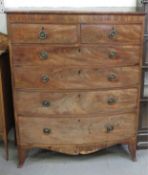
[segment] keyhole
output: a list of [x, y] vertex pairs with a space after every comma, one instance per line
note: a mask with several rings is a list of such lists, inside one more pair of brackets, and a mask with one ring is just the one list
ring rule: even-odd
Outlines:
[[81, 74], [81, 70], [79, 70], [78, 72], [79, 76]]

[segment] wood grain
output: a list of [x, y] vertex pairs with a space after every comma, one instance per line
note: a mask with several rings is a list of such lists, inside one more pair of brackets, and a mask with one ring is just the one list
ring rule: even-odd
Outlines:
[[[111, 68], [106, 69], [104, 68], [98, 68], [97, 66], [93, 67], [60, 67], [43, 67], [45, 66], [35, 67], [15, 66], [14, 68], [14, 72], [15, 80], [14, 78], [16, 88], [22, 88], [43, 89], [51, 90], [60, 89], [90, 89], [105, 88], [122, 87], [126, 87], [132, 85], [138, 85], [139, 81], [139, 70], [138, 66], [129, 67]], [[110, 75], [111, 76], [115, 76], [113, 80], [109, 80]], [[46, 83], [43, 79], [47, 76], [48, 80]]]
[[[141, 39], [141, 34], [142, 30], [141, 25], [94, 25], [82, 24], [81, 27], [81, 42], [84, 43], [113, 43], [111, 42], [118, 43], [131, 43], [135, 44], [136, 43], [140, 43]], [[109, 36], [113, 30], [117, 32], [117, 33], [114, 38]]]
[[[144, 18], [144, 14], [135, 12], [129, 13], [122, 12], [83, 12], [81, 11], [76, 13], [71, 12], [65, 13], [37, 12], [27, 13], [29, 12], [8, 13], [8, 29], [10, 38], [11, 58], [11, 66], [12, 72], [16, 127], [18, 144], [19, 160], [19, 165], [22, 166], [25, 160], [27, 149], [37, 147], [70, 154], [86, 154], [117, 144], [127, 144], [133, 159], [135, 158], [136, 152], [136, 133], [138, 122], [138, 116], [140, 96], [140, 81], [142, 53]], [[42, 28], [49, 36], [44, 40], [37, 39]]]
[[[19, 128], [21, 144], [41, 144], [45, 145], [62, 144], [68, 145], [68, 144], [72, 145], [73, 144], [91, 144], [102, 143], [106, 144], [108, 142], [116, 142], [122, 138], [122, 139], [126, 139], [136, 134], [135, 131], [135, 127], [134, 123], [136, 116], [135, 114], [120, 114], [122, 115], [106, 116], [99, 117], [95, 116], [92, 116], [88, 118], [76, 118], [78, 117], [71, 118], [67, 117], [55, 119], [53, 118], [37, 118], [19, 117]], [[112, 125], [114, 128], [111, 132], [107, 133], [106, 128], [108, 125]], [[42, 129], [47, 128], [51, 130], [51, 133], [47, 134], [44, 133]]]
[[48, 23], [57, 24], [77, 24], [78, 23], [94, 24], [94, 23], [99, 24], [138, 24], [136, 23], [142, 24], [143, 19], [143, 15], [144, 14], [140, 15], [136, 13], [130, 13], [130, 15], [124, 13], [120, 14], [121, 13], [113, 14], [114, 13], [106, 14], [105, 13], [99, 14], [93, 14], [92, 16], [92, 13], [88, 14], [81, 14], [77, 13], [76, 15], [72, 14], [53, 14], [49, 12], [47, 13], [24, 13], [12, 13], [14, 12], [7, 14], [9, 24], [14, 23], [33, 23], [44, 24]]
[[[11, 24], [9, 30], [10, 30], [10, 34], [11, 42], [14, 43], [53, 43], [51, 44], [58, 43], [74, 43], [78, 42], [77, 26], [75, 25], [64, 25], [56, 24], [58, 25], [42, 24]], [[47, 34], [47, 38], [45, 39], [40, 39], [39, 35], [41, 31], [43, 31]]]
[[[42, 65], [47, 66], [45, 65], [62, 66], [77, 66], [92, 65], [96, 65], [99, 67], [101, 67], [105, 65], [106, 67], [113, 66], [134, 65], [139, 64], [140, 58], [140, 47], [138, 46], [124, 45], [120, 46], [106, 45], [89, 45], [87, 46], [83, 45], [75, 47], [73, 46], [60, 46], [42, 45], [31, 44], [27, 45], [13, 45], [12, 48], [12, 61], [14, 65]], [[41, 55], [43, 52], [46, 53], [47, 57], [42, 58]], [[112, 53], [116, 54], [115, 55], [111, 57]]]
[[[132, 110], [135, 110], [137, 107], [136, 101], [138, 97], [138, 90], [136, 89], [127, 89], [123, 90], [114, 90], [102, 91], [98, 91], [80, 92], [82, 91], [74, 92], [27, 92], [19, 91], [21, 92], [16, 92], [16, 102], [17, 114], [22, 115], [29, 114], [27, 115], [34, 116], [41, 116], [43, 117], [48, 116], [51, 114], [66, 114], [64, 115], [73, 114], [87, 114], [105, 112], [109, 113], [112, 112], [124, 112]], [[109, 102], [112, 98], [115, 99], [115, 103], [109, 103]], [[46, 100], [49, 104], [50, 105], [43, 105], [43, 104]]]
[[7, 35], [0, 32], [0, 55], [1, 55], [6, 52], [6, 51], [8, 48], [8, 36]]
[[8, 136], [9, 132], [13, 125], [13, 112], [12, 108], [11, 87], [10, 78], [9, 61], [9, 57], [7, 51], [6, 53], [7, 48], [5, 47], [1, 56], [0, 54], [0, 140], [2, 137], [2, 139], [4, 143], [5, 154], [5, 158], [7, 161], [9, 156], [8, 153]]

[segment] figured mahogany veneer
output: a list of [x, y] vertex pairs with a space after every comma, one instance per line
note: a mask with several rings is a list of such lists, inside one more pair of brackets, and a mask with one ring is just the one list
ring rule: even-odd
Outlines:
[[42, 117], [51, 115], [52, 114], [86, 114], [105, 112], [119, 112], [124, 111], [135, 110], [137, 107], [136, 101], [138, 97], [138, 90], [136, 89], [126, 89], [124, 90], [118, 90], [96, 91], [92, 91], [83, 92], [81, 91], [71, 92], [26, 92], [18, 91], [16, 94], [16, 103], [17, 113], [20, 115], [30, 114], [34, 116], [40, 115]]
[[[78, 30], [76, 25], [55, 25], [49, 24], [51, 25], [44, 24], [44, 26], [40, 24], [13, 24], [10, 26], [11, 38], [12, 42], [15, 43], [52, 43], [50, 44], [59, 43], [76, 43], [78, 40], [77, 30]], [[38, 31], [42, 31], [45, 32], [46, 35], [46, 39], [41, 41], [40, 36], [39, 37], [40, 32]]]
[[[122, 114], [110, 116], [105, 116], [93, 115], [86, 117], [80, 117], [76, 116], [72, 117], [66, 116], [60, 118], [54, 119], [53, 117], [49, 118], [42, 118], [38, 120], [32, 117], [28, 118], [27, 116], [18, 118], [19, 125], [20, 139], [22, 144], [26, 145], [27, 144], [38, 144], [42, 145], [43, 144], [47, 146], [57, 144], [62, 145], [66, 143], [67, 145], [92, 144], [92, 143], [97, 144], [103, 144], [107, 145], [109, 143], [115, 144], [123, 139], [127, 139], [130, 137], [135, 135], [135, 124], [133, 124], [135, 120], [136, 116], [134, 113], [128, 113], [126, 114]], [[33, 133], [30, 129], [33, 125], [34, 130]], [[108, 127], [112, 127], [112, 132], [109, 131]], [[72, 153], [75, 154], [75, 152]]]
[[8, 25], [10, 41], [11, 59], [11, 65], [15, 113], [16, 128], [19, 157], [19, 166], [22, 166], [25, 160], [26, 150], [35, 147], [43, 148], [64, 153], [73, 154], [86, 154], [117, 144], [127, 144], [133, 160], [136, 158], [136, 135], [138, 123], [139, 107], [141, 65], [143, 34], [143, 25], [144, 19], [142, 13], [102, 12], [97, 12], [93, 13], [87, 12], [74, 12], [76, 13], [56, 12], [34, 12], [28, 13], [22, 12], [8, 12]]
[[40, 45], [40, 46], [33, 44], [22, 45], [18, 44], [19, 45], [12, 45], [12, 61], [14, 65], [37, 65], [42, 66], [40, 65], [46, 66], [44, 65], [65, 66], [72, 66], [97, 65], [97, 67], [102, 67], [103, 65], [110, 66], [123, 66], [134, 65], [139, 64], [140, 58], [141, 53], [140, 46], [136, 45], [120, 45], [122, 46], [116, 45], [91, 45], [69, 46], [62, 46]]
[[23, 66], [17, 66], [19, 67], [14, 67], [14, 75], [15, 77], [14, 84], [16, 88], [28, 88], [53, 90], [56, 89], [86, 89], [109, 88], [120, 87], [124, 86], [127, 87], [131, 85], [137, 85], [139, 81], [139, 74], [140, 72], [138, 66], [128, 67], [118, 67], [104, 69], [96, 67], [78, 67], [80, 66], [74, 67], [49, 67], [51, 66], [46, 67], [42, 66], [38, 67]]
[[[136, 25], [99, 25], [91, 25], [85, 24], [87, 25], [81, 25], [81, 42], [84, 43], [114, 43], [112, 42], [121, 43], [139, 43], [139, 42], [141, 39], [142, 26]], [[112, 31], [116, 32], [115, 33], [115, 36], [112, 37], [110, 36]]]

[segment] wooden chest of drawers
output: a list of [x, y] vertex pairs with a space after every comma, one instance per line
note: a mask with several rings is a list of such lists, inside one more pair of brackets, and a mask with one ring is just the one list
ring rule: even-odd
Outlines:
[[10, 73], [8, 48], [8, 37], [5, 35], [1, 33], [0, 34], [0, 141], [3, 140], [5, 149], [5, 157], [7, 161], [9, 156], [8, 153], [8, 136], [9, 132], [13, 125], [13, 116], [12, 101], [11, 84]]
[[71, 12], [69, 13], [65, 12], [34, 12], [29, 13], [25, 12], [8, 12], [8, 25], [10, 41], [11, 59], [11, 66], [13, 82], [13, 87], [16, 127], [19, 156], [19, 165], [21, 166], [25, 159], [25, 153], [27, 149], [35, 147], [43, 148], [70, 154], [87, 154], [115, 144], [128, 144], [133, 161], [136, 156], [136, 139], [139, 110], [139, 104], [141, 67], [141, 62], [143, 42], [143, 25], [144, 17], [143, 13], [131, 12], [124, 13], [120, 12]]

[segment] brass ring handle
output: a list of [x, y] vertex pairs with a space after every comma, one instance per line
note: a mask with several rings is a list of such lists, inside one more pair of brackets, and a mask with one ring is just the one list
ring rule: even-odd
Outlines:
[[51, 133], [51, 129], [49, 128], [44, 128], [43, 131], [43, 133], [48, 135], [49, 134]]
[[109, 81], [113, 81], [117, 80], [117, 74], [113, 73], [112, 72], [109, 76], [108, 74], [108, 79]]
[[114, 130], [114, 126], [109, 124], [110, 125], [108, 125], [104, 128], [106, 128], [106, 133], [109, 133]]
[[50, 102], [47, 100], [45, 100], [42, 102], [42, 106], [45, 107], [49, 107], [50, 106]]
[[117, 57], [117, 52], [115, 51], [111, 51], [108, 56], [109, 56], [110, 59], [113, 59]]
[[40, 53], [40, 57], [43, 61], [44, 60], [48, 59], [48, 52], [46, 51], [41, 51]]
[[110, 39], [114, 39], [118, 34], [117, 30], [113, 27], [111, 32], [110, 32], [108, 36]]
[[114, 97], [109, 97], [107, 101], [108, 104], [111, 105], [115, 104], [117, 101], [118, 100]]
[[44, 75], [44, 77], [43, 75], [41, 79], [43, 83], [47, 83], [49, 80], [49, 79], [48, 75]]
[[39, 34], [39, 39], [43, 40], [47, 39], [47, 34], [44, 30], [44, 27], [42, 27], [42, 30]]

